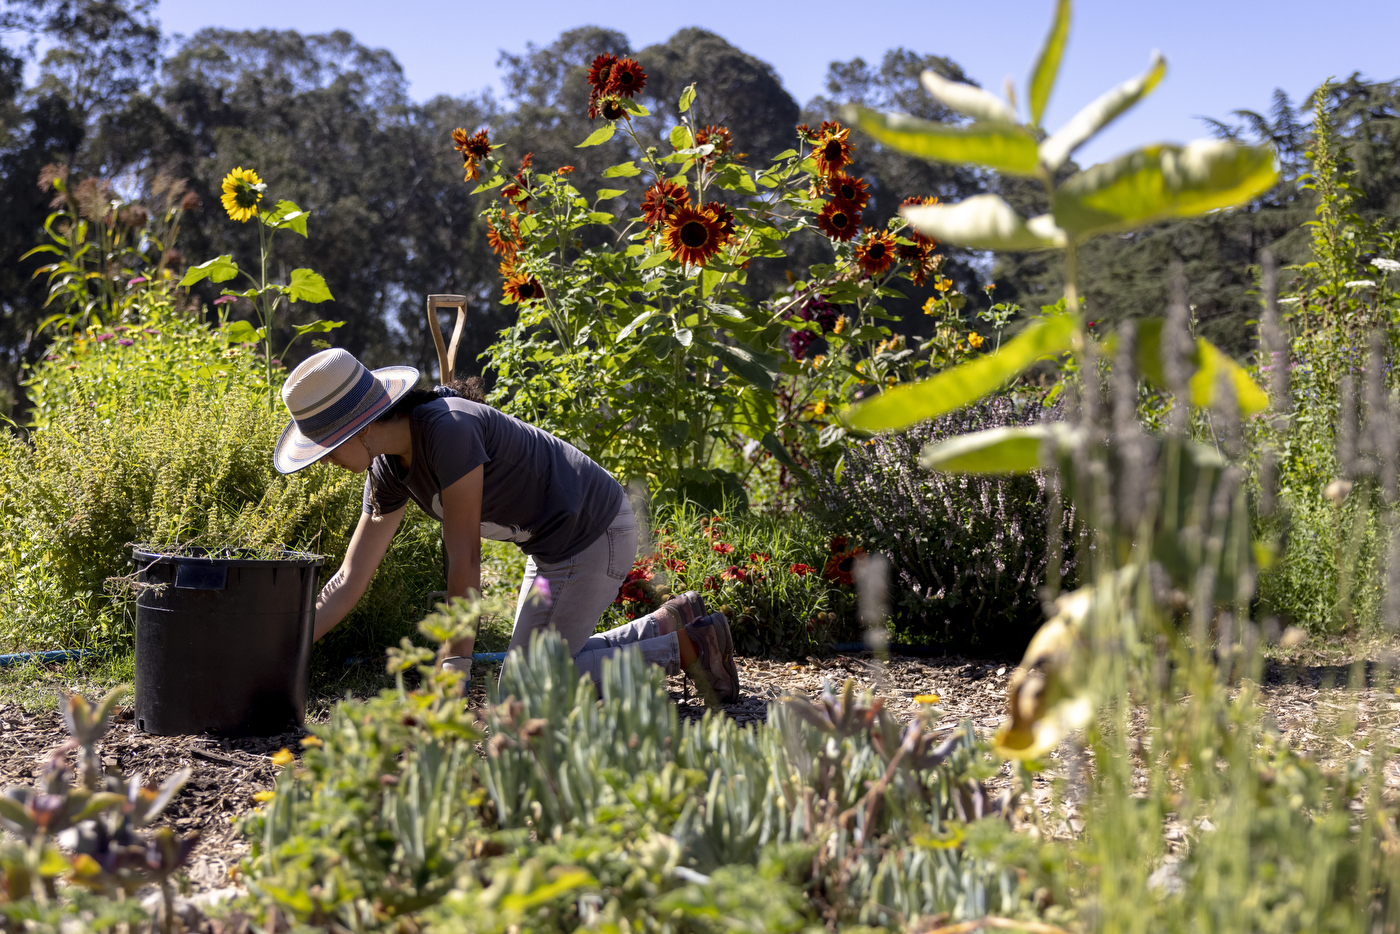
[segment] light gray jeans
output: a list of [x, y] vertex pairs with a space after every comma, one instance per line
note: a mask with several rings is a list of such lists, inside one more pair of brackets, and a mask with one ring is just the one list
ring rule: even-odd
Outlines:
[[[624, 497], [620, 510], [602, 535], [578, 554], [558, 562], [539, 562], [533, 557], [528, 558], [520, 590], [510, 648], [528, 649], [532, 632], [554, 628], [568, 646], [580, 673], [590, 675], [596, 684], [601, 684], [603, 660], [629, 644], [639, 644], [644, 659], [674, 674], [679, 670], [679, 647], [676, 633], [662, 634], [655, 616], [648, 615], [603, 633], [594, 632], [603, 613], [614, 601], [636, 557], [638, 530], [631, 503]], [[531, 599], [538, 576], [548, 580], [550, 600]]]

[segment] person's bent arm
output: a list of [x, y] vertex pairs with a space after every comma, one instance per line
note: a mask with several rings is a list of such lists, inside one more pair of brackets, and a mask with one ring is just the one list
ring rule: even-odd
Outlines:
[[[444, 540], [447, 558], [447, 595], [449, 600], [454, 597], [466, 597], [469, 591], [480, 592], [481, 562], [481, 516], [484, 468], [479, 466], [443, 490], [441, 494]], [[473, 652], [475, 635], [451, 642], [447, 654], [454, 656], [470, 657]]]
[[383, 558], [407, 508], [406, 504], [394, 512], [383, 515], [380, 522], [373, 522], [369, 514], [362, 513], [349, 545], [342, 565], [321, 590], [317, 598], [314, 637], [317, 641], [342, 621], [363, 595], [370, 580]]

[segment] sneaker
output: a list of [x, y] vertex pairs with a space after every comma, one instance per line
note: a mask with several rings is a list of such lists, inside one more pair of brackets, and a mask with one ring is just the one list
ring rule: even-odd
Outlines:
[[680, 595], [674, 596], [663, 604], [661, 608], [673, 610], [679, 617], [682, 626], [686, 626], [706, 615], [706, 609], [702, 595], [695, 591], [689, 591]]
[[726, 617], [721, 613], [717, 612], [692, 622], [685, 627], [687, 635], [696, 649], [698, 660], [687, 669], [687, 673], [709, 706], [734, 703], [740, 699], [740, 682], [733, 656], [733, 644], [732, 635]]

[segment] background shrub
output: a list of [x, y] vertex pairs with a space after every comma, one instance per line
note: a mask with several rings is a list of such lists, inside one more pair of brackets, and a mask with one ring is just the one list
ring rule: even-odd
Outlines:
[[[109, 589], [108, 580], [131, 573], [130, 542], [285, 546], [326, 555], [322, 581], [337, 568], [360, 513], [361, 478], [331, 467], [313, 467], [285, 478], [273, 470], [270, 451], [288, 419], [282, 407], [269, 410], [259, 359], [154, 297], [141, 324], [123, 330], [91, 331], [59, 339], [33, 377], [38, 391], [37, 425], [23, 437], [8, 433], [0, 441], [0, 640], [15, 649], [131, 644], [135, 609], [127, 596]], [[442, 588], [440, 527], [413, 506], [363, 601], [317, 652], [339, 664], [347, 654], [376, 653], [405, 634], [426, 611], [428, 592]]]
[[[1020, 651], [1043, 618], [1038, 592], [1043, 582], [1046, 562], [1047, 495], [1044, 476], [991, 477], [952, 475], [925, 470], [918, 463], [922, 447], [931, 442], [982, 429], [1035, 424], [1048, 416], [1040, 402], [1001, 395], [970, 405], [957, 412], [907, 430], [848, 444], [839, 472], [817, 476], [813, 504], [824, 511], [827, 522], [867, 550], [882, 552], [892, 561], [891, 588], [894, 638], [912, 643], [966, 646], [1006, 653]], [[1066, 554], [1066, 571], [1072, 570], [1072, 555]]]

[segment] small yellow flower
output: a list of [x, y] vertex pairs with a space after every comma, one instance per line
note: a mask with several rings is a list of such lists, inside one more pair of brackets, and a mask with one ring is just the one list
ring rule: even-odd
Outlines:
[[938, 694], [921, 694], [914, 697], [914, 702], [917, 704], [937, 704], [940, 699]]
[[941, 300], [936, 296], [930, 296], [923, 305], [923, 312], [927, 315], [936, 315], [938, 302]]
[[258, 204], [261, 200], [265, 185], [255, 172], [238, 167], [231, 171], [223, 180], [221, 201], [230, 218], [239, 222], [245, 222], [256, 215]]
[[879, 354], [885, 351], [888, 346], [888, 341], [882, 340], [875, 346], [875, 354]]
[[947, 292], [952, 287], [953, 283], [951, 279], [945, 278], [941, 278], [935, 281], [934, 286], [935, 289], [940, 292]]
[[838, 318], [833, 327], [833, 332], [838, 335], [843, 334], [848, 325], [848, 320], [846, 316], [843, 315]]
[[813, 409], [814, 415], [818, 416], [822, 416], [826, 413], [828, 406], [827, 399], [822, 399], [816, 403]]
[[255, 801], [262, 804], [272, 800], [275, 796], [275, 792], [271, 790], [263, 790], [254, 793], [252, 796]]
[[826, 358], [825, 355], [817, 354], [812, 360], [812, 364], [813, 368], [820, 368], [824, 363]]
[[305, 748], [309, 747], [314, 748], [319, 748], [324, 745], [323, 741], [319, 738], [315, 736], [307, 736], [301, 740], [301, 745]]
[[985, 341], [983, 337], [975, 332], [969, 334], [967, 341], [974, 349], [979, 349]]
[[294, 761], [294, 755], [288, 748], [284, 747], [270, 757], [273, 764], [279, 766], [284, 766]]

